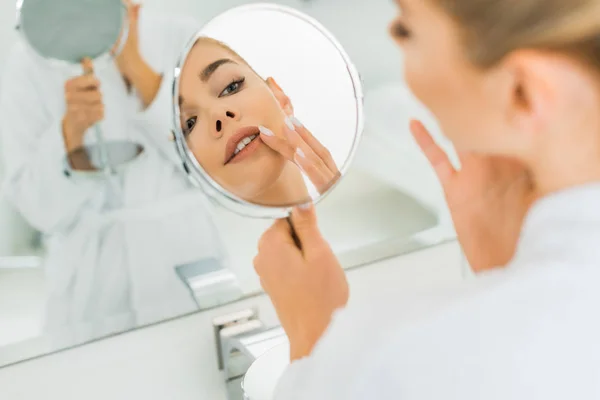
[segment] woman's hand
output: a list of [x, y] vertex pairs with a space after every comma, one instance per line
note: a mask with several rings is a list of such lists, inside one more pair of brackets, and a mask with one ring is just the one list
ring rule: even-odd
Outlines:
[[92, 61], [85, 58], [82, 62], [82, 66], [85, 72], [84, 75], [75, 77], [69, 80], [65, 83], [64, 94], [66, 109], [62, 122], [62, 129], [67, 154], [68, 153], [82, 147], [84, 143], [84, 136], [87, 130], [94, 125], [104, 119], [104, 108], [102, 94], [100, 90], [100, 83], [94, 74]]
[[313, 205], [307, 207], [294, 209], [291, 217], [293, 226], [300, 241], [302, 250], [298, 249], [291, 235], [290, 226], [286, 220], [279, 220], [260, 238], [258, 255], [254, 258], [254, 267], [261, 280], [262, 287], [271, 298], [280, 321], [289, 339], [292, 361], [308, 356], [328, 326], [335, 310], [345, 306], [349, 296], [349, 290], [345, 274], [327, 242], [323, 238], [319, 230]]
[[287, 140], [276, 136], [270, 131], [261, 127], [261, 138], [265, 144], [284, 156], [288, 160], [294, 162], [307, 176], [321, 194], [328, 190], [339, 178], [341, 175], [330, 153], [312, 134], [307, 128], [303, 126], [297, 118], [293, 117], [288, 117], [284, 127], [283, 127]]
[[435, 143], [430, 134], [419, 121], [411, 121], [411, 130], [417, 142], [433, 167], [444, 190], [446, 199], [456, 228], [458, 239], [471, 266], [477, 272], [506, 265], [514, 255], [526, 213], [537, 196], [528, 171], [518, 162], [507, 158], [464, 154], [460, 155], [461, 168], [458, 172], [453, 166], [444, 151]]

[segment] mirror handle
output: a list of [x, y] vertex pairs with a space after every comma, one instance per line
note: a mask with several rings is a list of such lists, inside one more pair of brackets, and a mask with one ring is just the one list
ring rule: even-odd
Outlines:
[[290, 216], [289, 215], [286, 219], [289, 225], [290, 226], [292, 239], [293, 239], [295, 244], [299, 250], [302, 250], [302, 246], [299, 238], [296, 232], [294, 227]]

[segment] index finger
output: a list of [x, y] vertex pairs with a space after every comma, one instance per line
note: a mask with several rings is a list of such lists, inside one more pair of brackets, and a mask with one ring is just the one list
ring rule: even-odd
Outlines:
[[264, 126], [259, 126], [260, 135], [260, 139], [269, 147], [273, 150], [284, 156], [288, 161], [293, 161], [294, 154], [296, 150], [294, 146], [286, 140], [282, 138], [275, 136], [273, 132]]
[[296, 131], [303, 140], [324, 163], [331, 171], [335, 173], [338, 169], [328, 149], [320, 143], [308, 129], [295, 117], [290, 117], [293, 123], [296, 128]]
[[433, 139], [431, 135], [420, 121], [413, 120], [410, 124], [410, 128], [414, 138], [435, 171], [441, 184], [445, 186], [450, 178], [454, 175], [456, 171], [454, 168], [447, 155], [437, 143]]

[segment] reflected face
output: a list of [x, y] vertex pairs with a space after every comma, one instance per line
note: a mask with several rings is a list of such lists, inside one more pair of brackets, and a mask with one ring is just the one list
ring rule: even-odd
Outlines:
[[188, 55], [180, 76], [180, 95], [181, 125], [190, 149], [200, 164], [215, 181], [227, 190], [246, 200], [255, 199], [274, 185], [281, 174], [287, 161], [279, 154], [263, 143], [259, 136], [258, 127], [262, 125], [282, 137], [287, 99], [273, 81], [268, 83], [256, 74], [241, 58], [225, 47], [211, 41], [200, 39]]
[[444, 134], [451, 140], [458, 150], [486, 151], [493, 147], [494, 138], [502, 135], [501, 129], [502, 91], [496, 84], [497, 80], [491, 78], [494, 74], [493, 70], [488, 71], [477, 67], [468, 59], [457, 24], [439, 7], [433, 1], [409, 0], [396, 0], [401, 11], [390, 27], [391, 34], [403, 50], [405, 80], [413, 93], [435, 116]]

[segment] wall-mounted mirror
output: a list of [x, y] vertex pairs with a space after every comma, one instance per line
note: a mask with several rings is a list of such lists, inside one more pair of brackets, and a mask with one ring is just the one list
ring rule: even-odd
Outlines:
[[[78, 25], [52, 32], [57, 41], [74, 48], [60, 50], [72, 58], [60, 61], [41, 53], [23, 31], [4, 30], [0, 36], [0, 175], [3, 183], [0, 202], [0, 366], [210, 308], [260, 293], [260, 283], [251, 265], [258, 239], [274, 218], [284, 218], [293, 204], [316, 201], [322, 229], [346, 269], [356, 267], [452, 239], [453, 232], [435, 176], [408, 135], [407, 119], [424, 113], [395, 76], [386, 81], [368, 69], [375, 62], [365, 41], [359, 46], [353, 37], [354, 25], [332, 17], [333, 9], [313, 3], [289, 0], [273, 4], [254, 4], [228, 9], [246, 2], [145, 1], [143, 6], [122, 0], [79, 2], [74, 6], [66, 0], [47, 14], [58, 20], [78, 14]], [[110, 14], [112, 30], [91, 38], [88, 28]], [[1, 26], [14, 26], [15, 5], [0, 7], [0, 18], [12, 18]], [[25, 9], [41, 11], [34, 0], [22, 0], [17, 4], [22, 22]], [[72, 164], [85, 165], [97, 175], [73, 173]], [[120, 152], [118, 143], [131, 143], [144, 151]], [[124, 168], [106, 168], [106, 155]], [[98, 126], [105, 146], [98, 147]], [[89, 44], [108, 37], [103, 46]]]

